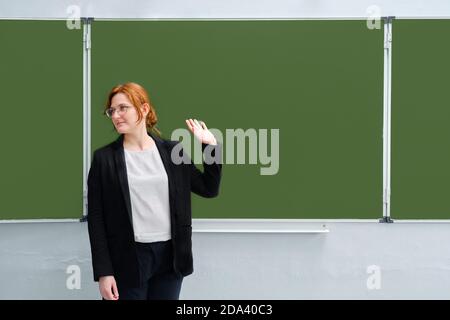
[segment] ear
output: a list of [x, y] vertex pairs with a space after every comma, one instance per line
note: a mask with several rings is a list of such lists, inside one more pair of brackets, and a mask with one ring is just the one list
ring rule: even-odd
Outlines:
[[150, 109], [150, 107], [148, 103], [143, 103], [141, 109], [142, 111], [145, 116], [149, 113]]

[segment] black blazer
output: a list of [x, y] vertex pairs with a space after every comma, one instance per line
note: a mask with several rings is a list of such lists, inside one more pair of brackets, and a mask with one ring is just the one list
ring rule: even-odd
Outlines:
[[[131, 287], [137, 287], [140, 283], [137, 257], [134, 238], [129, 190], [123, 144], [123, 134], [117, 140], [95, 151], [88, 177], [88, 227], [91, 249], [94, 280], [98, 281], [100, 276], [113, 275], [122, 286]], [[192, 233], [191, 202], [191, 191], [203, 197], [214, 197], [218, 195], [222, 167], [220, 163], [207, 164], [203, 162], [204, 172], [199, 171], [194, 164], [174, 164], [171, 159], [172, 148], [179, 142], [164, 140], [152, 134], [148, 133], [154, 140], [158, 149], [168, 177], [171, 227], [174, 260], [173, 261], [174, 271], [182, 277], [193, 273], [192, 249], [191, 240]], [[221, 151], [221, 145], [214, 146], [213, 156]], [[202, 144], [203, 151], [208, 145]]]

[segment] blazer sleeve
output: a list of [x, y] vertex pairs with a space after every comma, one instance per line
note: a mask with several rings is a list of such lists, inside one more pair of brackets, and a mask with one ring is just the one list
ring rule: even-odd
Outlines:
[[103, 212], [103, 204], [101, 184], [101, 172], [97, 152], [94, 152], [93, 160], [89, 171], [87, 185], [88, 183], [88, 230], [91, 248], [92, 261], [94, 276], [94, 281], [98, 281], [101, 276], [113, 275], [113, 270], [108, 247]]
[[210, 153], [208, 149], [207, 155], [211, 154], [211, 158], [216, 159], [216, 157], [218, 161], [209, 161], [205, 162], [204, 156], [203, 158], [203, 166], [204, 170], [202, 173], [190, 160], [191, 191], [200, 196], [208, 198], [216, 197], [219, 193], [219, 188], [221, 179], [222, 163], [221, 165], [222, 159], [221, 155], [222, 149], [222, 145], [218, 143], [217, 145], [202, 144], [202, 150], [204, 154], [206, 148], [212, 148]]

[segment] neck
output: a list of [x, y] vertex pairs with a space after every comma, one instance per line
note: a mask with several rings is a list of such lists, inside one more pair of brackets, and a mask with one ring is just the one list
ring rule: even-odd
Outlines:
[[147, 132], [145, 126], [144, 129], [137, 132], [135, 132], [124, 134], [124, 139], [123, 143], [124, 147], [128, 149], [139, 150], [143, 150], [148, 148], [152, 146], [154, 143], [153, 139], [149, 136]]

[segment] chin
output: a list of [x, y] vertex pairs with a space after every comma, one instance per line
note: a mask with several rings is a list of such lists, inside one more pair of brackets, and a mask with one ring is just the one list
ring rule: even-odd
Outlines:
[[128, 132], [128, 130], [125, 130], [127, 129], [120, 127], [122, 128], [116, 128], [116, 131], [121, 134], [124, 134]]

